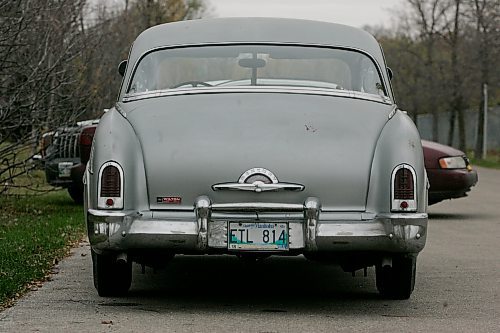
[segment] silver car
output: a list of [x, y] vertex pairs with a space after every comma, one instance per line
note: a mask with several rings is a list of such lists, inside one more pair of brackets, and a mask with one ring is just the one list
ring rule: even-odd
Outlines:
[[85, 214], [92, 251], [94, 282], [100, 296], [123, 295], [131, 287], [132, 262], [155, 267], [162, 265], [176, 254], [228, 254], [250, 259], [261, 259], [271, 255], [303, 255], [307, 258], [339, 264], [348, 273], [375, 265], [377, 289], [385, 298], [408, 299], [414, 289], [417, 254], [425, 247], [427, 228], [427, 182], [419, 133], [409, 117], [396, 106], [381, 46], [371, 35], [359, 29], [336, 24], [301, 20], [261, 18], [229, 18], [168, 23], [145, 30], [134, 42], [127, 61], [119, 67], [123, 79], [116, 105], [103, 116], [96, 131], [85, 178]]

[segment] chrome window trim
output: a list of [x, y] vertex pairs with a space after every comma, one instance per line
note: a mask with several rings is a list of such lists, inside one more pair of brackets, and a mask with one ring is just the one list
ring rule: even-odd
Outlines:
[[206, 88], [198, 88], [194, 89], [190, 88], [184, 89], [178, 89], [174, 90], [170, 89], [160, 90], [126, 95], [122, 98], [124, 103], [151, 98], [170, 96], [208, 94], [237, 93], [277, 93], [296, 94], [319, 95], [324, 96], [343, 97], [371, 101], [391, 105], [393, 104], [390, 98], [386, 96], [381, 96], [359, 92], [316, 88], [309, 88], [305, 89], [302, 87], [299, 88], [291, 87], [284, 88], [280, 87], [271, 87], [247, 86], [246, 87]]
[[[122, 167], [117, 162], [113, 161], [109, 161], [103, 164], [102, 164], [99, 170], [98, 177], [98, 209], [107, 209], [111, 210], [118, 209], [123, 209], [123, 205], [124, 183], [124, 175]], [[106, 205], [106, 199], [111, 197], [101, 197], [102, 175], [104, 169], [109, 166], [113, 166], [117, 168], [120, 174], [120, 197], [113, 197], [115, 204], [111, 206]]]
[[[285, 46], [308, 47], [335, 49], [358, 52], [368, 57], [374, 63], [379, 75], [382, 79], [383, 83], [383, 89], [386, 94], [385, 96], [390, 102], [392, 105], [394, 98], [392, 88], [388, 79], [385, 67], [383, 71], [378, 61], [369, 53], [362, 49], [343, 45], [320, 44], [310, 43], [282, 42], [257, 42], [254, 41], [250, 42], [213, 42], [205, 43], [183, 44], [179, 44], [164, 46], [160, 46], [154, 47], [142, 53], [135, 61], [130, 72], [125, 74], [124, 81], [127, 76], [127, 85], [121, 85], [121, 89], [126, 88], [122, 91], [120, 91], [120, 95], [123, 102], [128, 102], [124, 99], [131, 94], [126, 93], [130, 88], [132, 79], [141, 60], [150, 53], [160, 50], [164, 50], [180, 48], [202, 47], [225, 46], [235, 46], [239, 45], [244, 46], [258, 45], [273, 46]], [[129, 55], [130, 58], [131, 51]]]

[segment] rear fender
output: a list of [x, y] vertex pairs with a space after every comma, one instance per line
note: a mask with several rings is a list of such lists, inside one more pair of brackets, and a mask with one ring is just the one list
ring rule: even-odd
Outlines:
[[380, 213], [384, 212], [387, 213], [391, 211], [391, 174], [395, 167], [403, 163], [411, 165], [414, 169], [416, 174], [417, 212], [426, 212], [427, 206], [427, 176], [425, 171], [422, 146], [420, 136], [418, 131], [412, 120], [403, 111], [397, 111], [393, 117], [389, 120], [382, 131], [377, 143], [372, 164], [367, 200], [367, 212]]
[[123, 115], [118, 112], [114, 107], [103, 116], [96, 130], [95, 135], [92, 155], [89, 163], [87, 184], [89, 193], [88, 198], [88, 209], [97, 209], [98, 185], [98, 177], [101, 166], [106, 162], [113, 161], [119, 164], [123, 170], [124, 184], [124, 210], [147, 210], [149, 206], [148, 199], [146, 178], [141, 144], [137, 138], [133, 128]]

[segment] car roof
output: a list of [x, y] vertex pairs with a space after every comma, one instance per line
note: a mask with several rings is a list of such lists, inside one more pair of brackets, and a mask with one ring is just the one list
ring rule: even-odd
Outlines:
[[334, 23], [297, 19], [275, 18], [219, 18], [215, 19], [203, 19], [175, 22], [157, 25], [146, 30], [137, 37], [134, 46], [140, 52], [156, 47], [175, 45], [226, 42], [281, 42], [315, 44], [352, 47], [364, 50], [373, 55], [377, 54], [380, 50], [379, 44], [372, 35], [361, 29]]
[[[168, 23], [155, 26], [143, 31], [135, 40], [129, 56], [129, 65], [125, 74], [124, 82], [128, 82], [130, 75], [130, 70], [144, 54], [154, 49], [175, 46], [226, 43], [284, 43], [328, 46], [361, 50], [371, 55], [383, 70], [385, 60], [380, 45], [372, 35], [361, 29], [344, 25], [326, 22], [297, 19], [279, 18], [264, 18], [238, 17], [231, 18], [201, 19]], [[384, 79], [388, 80], [385, 71], [383, 71]]]

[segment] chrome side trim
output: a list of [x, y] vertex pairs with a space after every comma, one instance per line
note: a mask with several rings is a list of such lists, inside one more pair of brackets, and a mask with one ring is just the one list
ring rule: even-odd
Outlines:
[[243, 183], [228, 183], [216, 184], [212, 186], [213, 191], [227, 190], [231, 190], [250, 191], [258, 193], [262, 192], [273, 191], [280, 191], [284, 190], [289, 191], [304, 191], [305, 186], [299, 184], [285, 183], [278, 183], [268, 184], [260, 182], [255, 182], [251, 184]]
[[94, 216], [101, 217], [115, 217], [136, 216], [142, 216], [142, 214], [136, 211], [121, 211], [117, 212], [117, 211], [104, 210], [88, 209], [88, 213]]
[[384, 218], [393, 220], [396, 219], [413, 220], [428, 219], [428, 214], [426, 213], [419, 213], [413, 212], [409, 214], [401, 213], [386, 213], [378, 214], [377, 213], [376, 218], [381, 219], [379, 218]]
[[388, 116], [389, 121], [391, 118], [392, 120], [392, 118], [396, 113], [398, 109], [397, 105], [394, 105], [391, 111]]
[[323, 223], [319, 224], [317, 234], [318, 238], [325, 237], [350, 237], [354, 235], [361, 237], [389, 237], [386, 229], [384, 223], [380, 222], [370, 223], [344, 223], [343, 221], [339, 221], [339, 223]]

